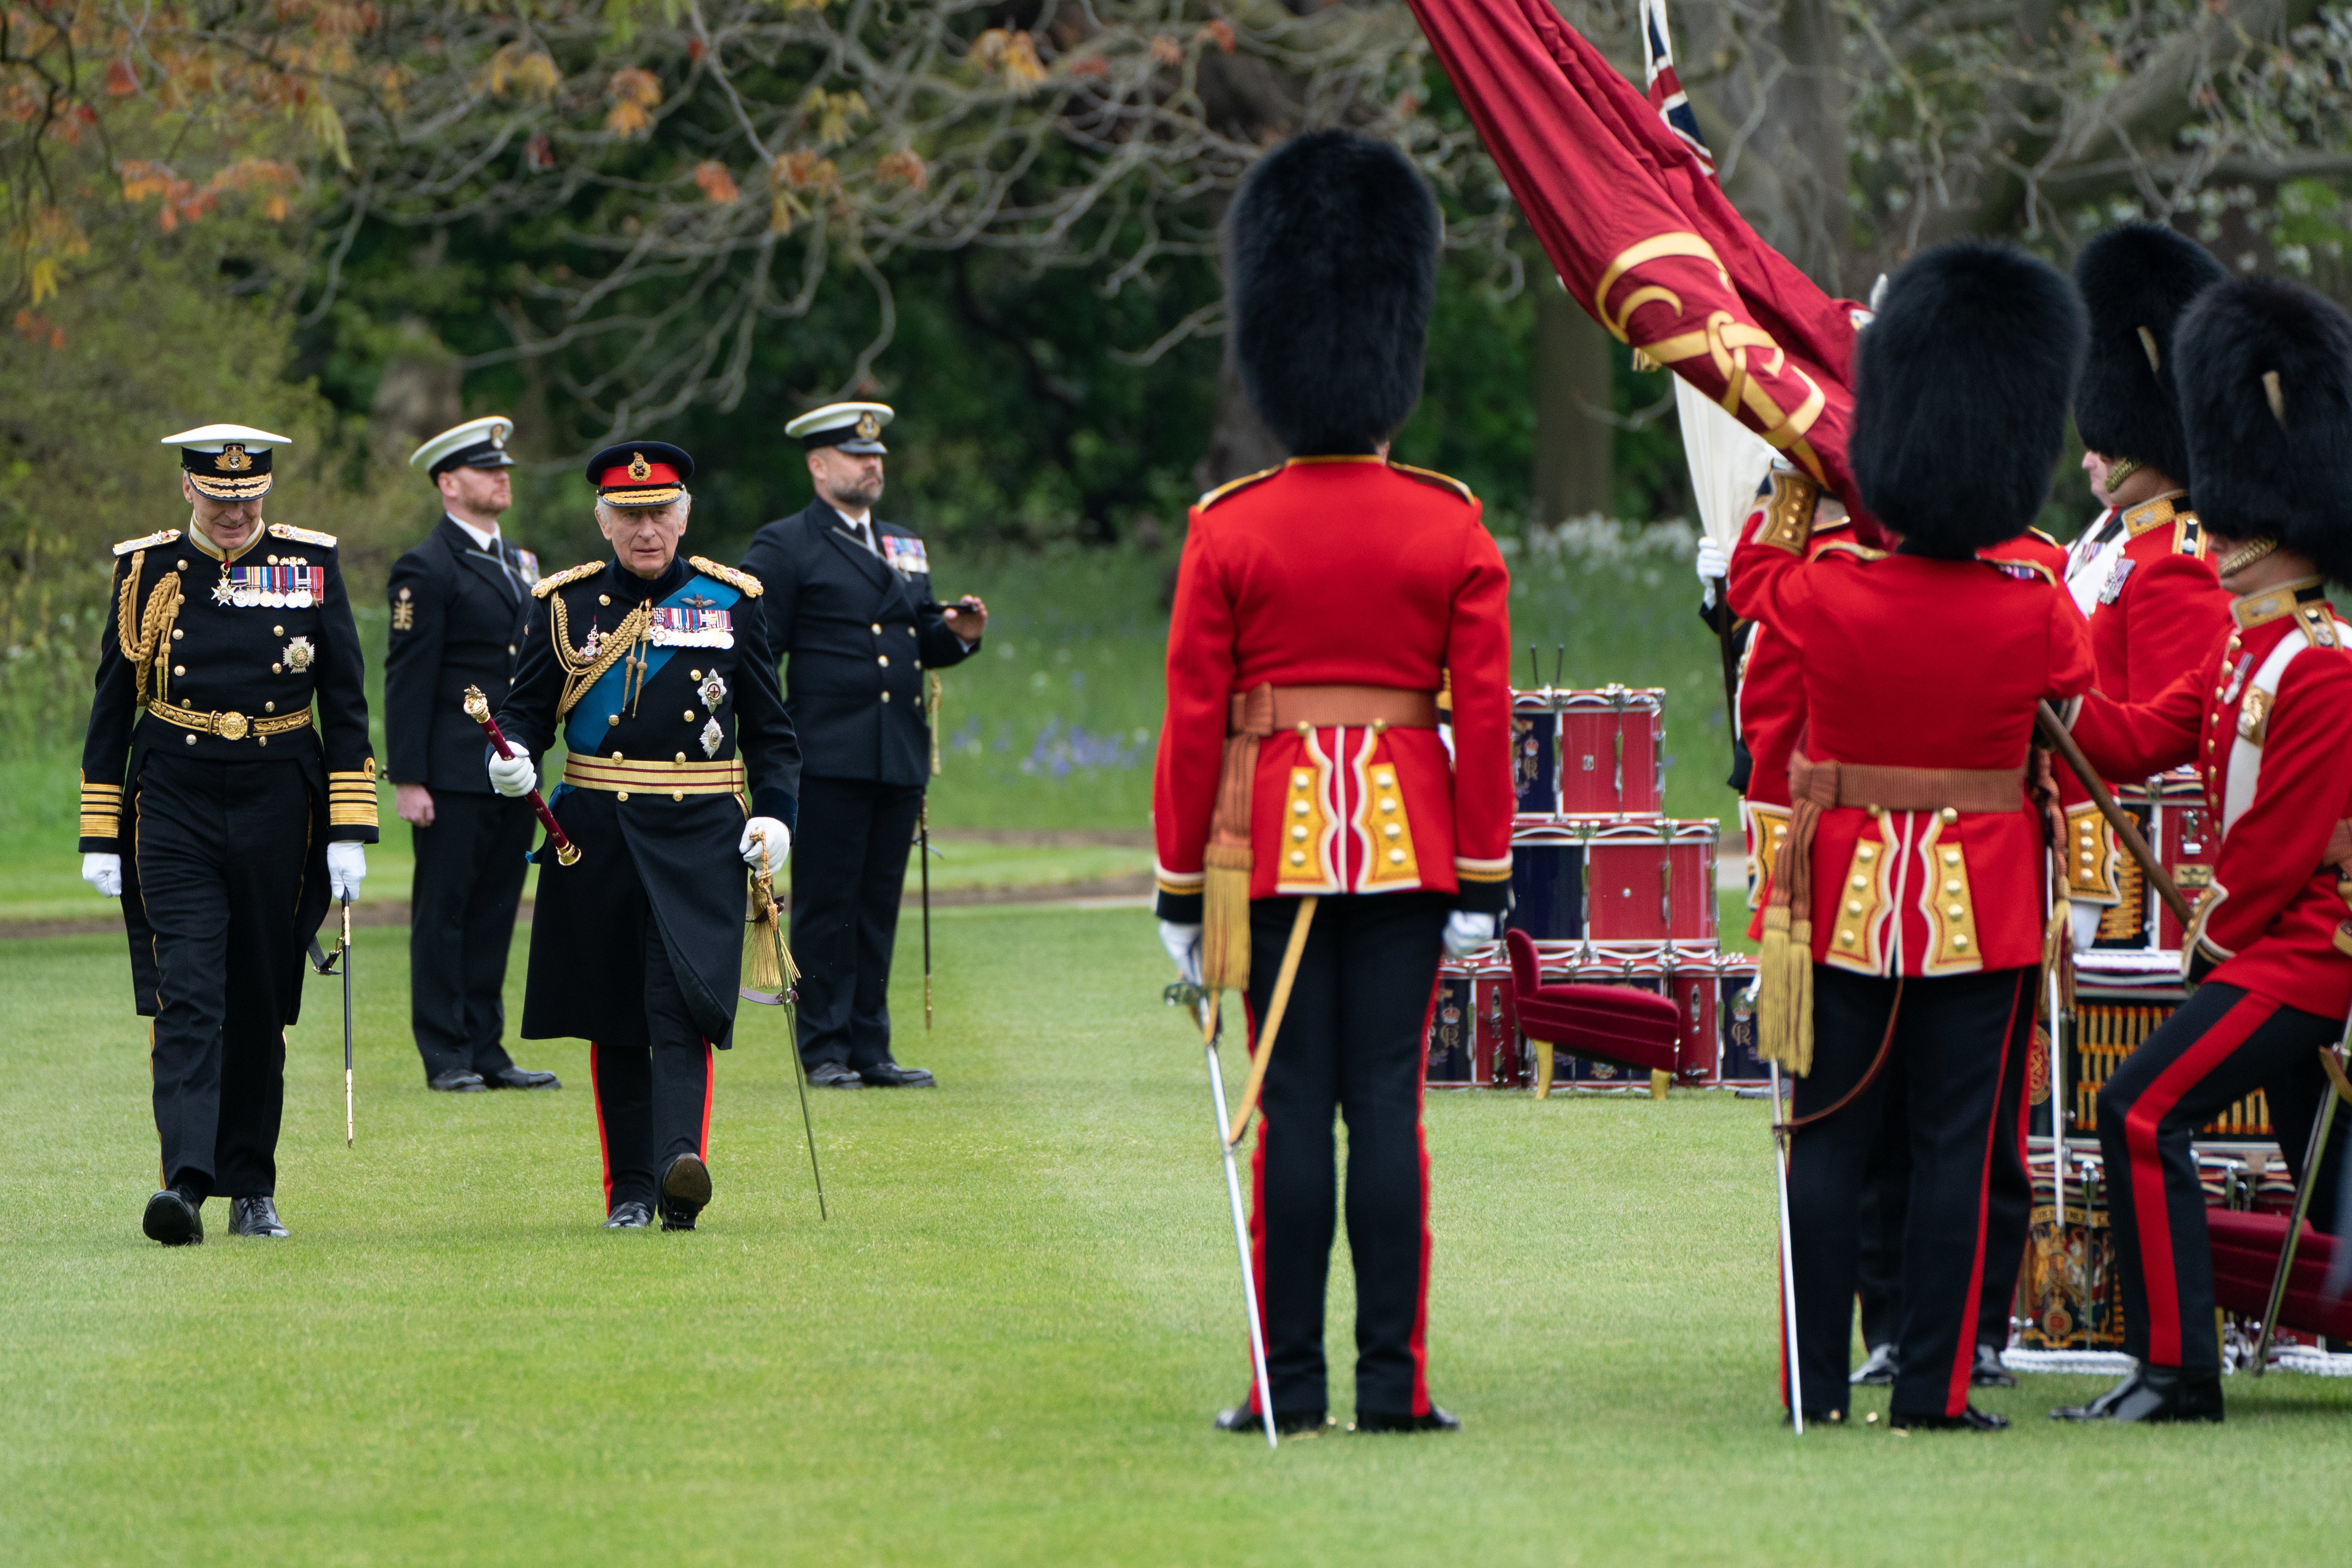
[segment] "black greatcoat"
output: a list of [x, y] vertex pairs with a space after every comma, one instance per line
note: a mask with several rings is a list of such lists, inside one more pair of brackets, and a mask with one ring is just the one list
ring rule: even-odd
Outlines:
[[[811, 775], [919, 787], [929, 784], [929, 738], [922, 671], [958, 665], [973, 652], [947, 626], [925, 571], [901, 574], [845, 532], [842, 519], [830, 504], [819, 499], [800, 512], [761, 528], [742, 558], [742, 569], [761, 580], [767, 645], [774, 657], [791, 660], [785, 677], [786, 705]], [[875, 518], [871, 524], [884, 551], [920, 546], [915, 531]]]
[[[558, 713], [565, 676], [553, 647], [553, 604], [562, 602], [575, 657], [593, 629], [609, 633], [641, 602], [664, 603], [689, 586], [698, 569], [681, 554], [661, 578], [647, 582], [611, 561], [539, 584], [513, 685], [496, 713], [503, 732], [541, 763], [541, 784], [581, 858], [567, 868], [543, 845], [521, 1034], [526, 1038], [576, 1037], [625, 1046], [646, 1046], [645, 921], [654, 921], [690, 1012], [709, 1042], [728, 1046], [738, 998], [748, 876], [738, 848], [747, 812], [738, 796], [632, 792], [628, 798], [592, 789], [561, 789], [547, 754], [562, 728], [595, 756], [659, 763], [743, 760], [753, 814], [795, 823], [801, 759], [756, 610], [759, 597], [748, 590], [730, 606], [732, 646], [651, 648], [667, 656], [628, 702], [604, 704], [592, 687], [571, 715]], [[714, 719], [720, 731], [714, 750], [706, 751], [701, 735]], [[715, 674], [725, 692], [710, 702], [704, 689]], [[712, 582], [742, 576], [716, 566]]]
[[386, 588], [393, 616], [385, 662], [386, 775], [396, 784], [418, 784], [440, 793], [490, 794], [483, 762], [481, 731], [461, 708], [465, 689], [477, 686], [496, 703], [507, 689], [526, 622], [530, 586], [538, 574], [535, 563], [501, 538], [499, 558], [484, 552], [456, 521], [444, 513], [427, 538], [394, 563]]

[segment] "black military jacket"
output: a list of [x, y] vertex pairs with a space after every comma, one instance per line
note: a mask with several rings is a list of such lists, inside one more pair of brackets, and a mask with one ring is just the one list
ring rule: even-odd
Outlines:
[[[646, 919], [652, 920], [698, 1022], [713, 1046], [728, 1045], [738, 995], [748, 877], [739, 847], [747, 814], [740, 796], [637, 788], [618, 791], [568, 787], [547, 755], [561, 731], [572, 756], [653, 764], [742, 763], [751, 814], [796, 824], [801, 758], [757, 611], [761, 585], [733, 568], [680, 555], [660, 579], [644, 580], [611, 561], [577, 567], [539, 583], [514, 680], [495, 714], [505, 735], [541, 763], [541, 787], [581, 858], [565, 868], [542, 846], [522, 1030], [525, 1038], [577, 1037], [627, 1045], [646, 1042], [643, 985]], [[670, 612], [669, 642], [640, 643], [592, 681], [581, 678], [639, 607]]]
[[947, 627], [932, 592], [919, 533], [902, 525], [873, 520], [877, 543], [900, 563], [895, 568], [856, 542], [832, 505], [819, 499], [803, 511], [761, 528], [743, 557], [743, 569], [762, 581], [767, 641], [776, 656], [791, 659], [784, 676], [787, 705], [810, 774], [916, 786], [929, 783], [929, 736], [922, 671], [958, 664], [973, 653]]
[[378, 837], [378, 807], [364, 688], [364, 662], [332, 535], [273, 522], [231, 559], [194, 531], [167, 530], [118, 545], [111, 601], [104, 623], [81, 769], [79, 848], [122, 855], [123, 907], [141, 1012], [152, 1013], [154, 975], [133, 855], [140, 775], [151, 756], [284, 764], [302, 770], [312, 806], [309, 822], [288, 823], [285, 831], [308, 835], [311, 851], [295, 928], [306, 943], [328, 908], [325, 845], [331, 838], [372, 843]]
[[501, 538], [499, 556], [488, 553], [446, 512], [427, 538], [395, 562], [386, 586], [392, 618], [385, 663], [386, 774], [396, 783], [425, 784], [435, 791], [488, 793], [480, 730], [462, 710], [467, 688], [478, 687], [496, 706], [507, 689], [527, 619], [530, 585], [538, 574], [535, 561]]

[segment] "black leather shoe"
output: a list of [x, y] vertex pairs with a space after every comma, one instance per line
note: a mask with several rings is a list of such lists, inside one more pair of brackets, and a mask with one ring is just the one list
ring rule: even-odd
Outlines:
[[672, 1158], [664, 1167], [659, 1187], [662, 1230], [693, 1230], [699, 1211], [711, 1201], [712, 1186], [708, 1166], [694, 1153], [682, 1153]]
[[918, 1088], [935, 1087], [934, 1076], [926, 1068], [903, 1067], [891, 1060], [886, 1060], [856, 1070], [862, 1081], [876, 1087], [891, 1088]]
[[860, 1075], [841, 1063], [824, 1062], [809, 1068], [806, 1076], [809, 1086], [825, 1089], [856, 1089], [865, 1086]]
[[625, 1200], [613, 1208], [604, 1223], [604, 1228], [618, 1229], [646, 1228], [652, 1225], [653, 1217], [648, 1205], [638, 1200]]
[[1406, 1433], [1458, 1431], [1462, 1425], [1459, 1419], [1433, 1405], [1426, 1415], [1390, 1415], [1360, 1411], [1349, 1430], [1356, 1433]]
[[1981, 1388], [1993, 1387], [2005, 1388], [2017, 1386], [2016, 1376], [2004, 1365], [2000, 1347], [1979, 1342], [1975, 1349], [1975, 1358], [1970, 1375], [1971, 1386]]
[[[1891, 1386], [1895, 1377], [1896, 1370], [1892, 1342], [1872, 1349], [1862, 1366], [1850, 1374], [1849, 1385], [1879, 1387]], [[1812, 1418], [1810, 1411], [1807, 1418]]]
[[[1807, 1426], [1842, 1426], [1848, 1422], [1848, 1413], [1845, 1409], [1820, 1410], [1808, 1409], [1803, 1415]], [[1793, 1418], [1784, 1412], [1781, 1424], [1785, 1426], [1793, 1426]]]
[[1958, 1431], [1993, 1432], [2008, 1429], [2010, 1423], [2007, 1417], [1967, 1406], [1959, 1415], [1889, 1413], [1889, 1430], [1899, 1435], [1927, 1431]]
[[204, 1237], [200, 1202], [192, 1200], [177, 1188], [167, 1188], [154, 1194], [147, 1202], [142, 1220], [142, 1230], [148, 1237], [167, 1247], [202, 1244]]
[[2225, 1405], [2218, 1374], [2188, 1375], [2179, 1369], [2145, 1364], [2088, 1405], [2053, 1409], [2053, 1419], [2077, 1421], [2105, 1420], [2154, 1424], [2189, 1422], [2222, 1423]]
[[271, 1195], [234, 1198], [231, 1202], [230, 1235], [248, 1237], [287, 1237], [290, 1233], [278, 1216]]
[[[1318, 1435], [1337, 1423], [1322, 1407], [1309, 1410], [1275, 1413], [1275, 1427], [1277, 1436], [1286, 1437]], [[1265, 1427], [1262, 1415], [1244, 1405], [1219, 1412], [1215, 1424], [1217, 1430], [1246, 1436], [1264, 1436]]]
[[467, 1093], [485, 1091], [487, 1086], [480, 1075], [468, 1069], [450, 1069], [428, 1078], [428, 1088], [434, 1091]]
[[553, 1089], [562, 1088], [560, 1080], [554, 1073], [509, 1066], [483, 1078], [485, 1088], [518, 1089]]

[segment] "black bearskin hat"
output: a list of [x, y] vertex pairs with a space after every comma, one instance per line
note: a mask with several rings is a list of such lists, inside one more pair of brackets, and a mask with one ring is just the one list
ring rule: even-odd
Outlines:
[[2043, 504], [2063, 445], [2065, 415], [2083, 353], [2084, 317], [2074, 287], [2051, 266], [2009, 247], [1963, 239], [1925, 250], [1895, 274], [1874, 321], [1860, 332], [1855, 356], [1855, 407], [1849, 458], [1863, 500], [1871, 512], [1924, 554], [1958, 558], [2024, 531]]
[[2240, 542], [2269, 537], [2313, 560], [2326, 576], [2352, 584], [2352, 321], [2339, 307], [2307, 288], [2275, 278], [2251, 277], [2230, 281], [2204, 294], [2183, 317], [2178, 329], [2179, 395], [2189, 460], [2189, 479], [2199, 515], [2213, 532]]
[[1228, 294], [1236, 357], [1248, 401], [1294, 456], [1369, 453], [1403, 424], [1421, 395], [1426, 331], [1433, 298], [1441, 223], [1432, 194], [1412, 164], [1391, 144], [1339, 131], [1320, 131], [1296, 136], [1259, 159], [1245, 179], [1229, 216]]
[[2177, 407], [2173, 338], [2176, 321], [2199, 292], [2228, 277], [2226, 270], [2200, 244], [2168, 227], [2130, 223], [2095, 237], [2077, 258], [2074, 275], [2090, 319], [2088, 351], [2074, 402], [2077, 426], [2087, 448], [2109, 458], [2136, 459], [2186, 485], [2189, 462]]

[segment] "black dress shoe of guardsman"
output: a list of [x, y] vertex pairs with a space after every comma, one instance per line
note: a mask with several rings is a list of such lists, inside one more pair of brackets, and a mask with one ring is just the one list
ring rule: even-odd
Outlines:
[[604, 1223], [604, 1228], [616, 1229], [646, 1228], [653, 1224], [653, 1216], [647, 1205], [638, 1200], [625, 1200], [613, 1208]]
[[1975, 1356], [1970, 1377], [1971, 1385], [1977, 1387], [2016, 1387], [2016, 1376], [2004, 1365], [2000, 1347], [1979, 1342], [1975, 1349]]
[[1889, 1413], [1889, 1430], [1906, 1436], [1914, 1432], [1954, 1430], [1958, 1431], [1992, 1432], [2008, 1429], [2010, 1423], [2007, 1417], [1967, 1406], [1959, 1415]]
[[148, 1200], [142, 1220], [142, 1230], [148, 1237], [167, 1247], [201, 1244], [204, 1239], [200, 1204], [174, 1187], [158, 1191]]
[[490, 1089], [554, 1089], [562, 1087], [556, 1074], [550, 1072], [508, 1066], [484, 1077], [485, 1087]]
[[1357, 1433], [1406, 1433], [1458, 1431], [1462, 1425], [1460, 1420], [1443, 1409], [1433, 1405], [1423, 1415], [1359, 1412], [1349, 1429]]
[[[1846, 1424], [1849, 1418], [1847, 1409], [1836, 1409], [1818, 1410], [1807, 1409], [1803, 1415], [1807, 1426], [1841, 1426]], [[1781, 1424], [1785, 1426], [1793, 1426], [1793, 1417], [1784, 1412]]]
[[929, 1070], [919, 1068], [903, 1067], [890, 1060], [887, 1060], [856, 1070], [863, 1081], [876, 1087], [892, 1088], [909, 1087], [935, 1087], [935, 1079]]
[[[1275, 1429], [1278, 1436], [1315, 1436], [1334, 1424], [1324, 1408], [1275, 1413]], [[1265, 1428], [1262, 1415], [1245, 1405], [1220, 1411], [1215, 1422], [1218, 1430], [1246, 1436], [1263, 1436]]]
[[2189, 1375], [2176, 1368], [2143, 1365], [2089, 1405], [2053, 1410], [2053, 1420], [2110, 1420], [2133, 1423], [2223, 1422], [2224, 1405], [2220, 1378], [2215, 1374]]
[[428, 1078], [428, 1089], [441, 1092], [484, 1092], [487, 1087], [481, 1076], [468, 1069], [450, 1069]]
[[1891, 1342], [1873, 1348], [1862, 1366], [1850, 1374], [1849, 1385], [1881, 1387], [1892, 1385], [1897, 1371]]
[[234, 1198], [231, 1202], [230, 1234], [246, 1237], [286, 1237], [290, 1234], [278, 1216], [271, 1195]]
[[673, 1157], [664, 1168], [659, 1186], [662, 1230], [694, 1230], [699, 1211], [709, 1203], [713, 1190], [708, 1167], [697, 1154], [683, 1153]]
[[849, 1089], [861, 1089], [864, 1085], [860, 1075], [841, 1063], [822, 1062], [807, 1069], [807, 1080], [810, 1087]]

